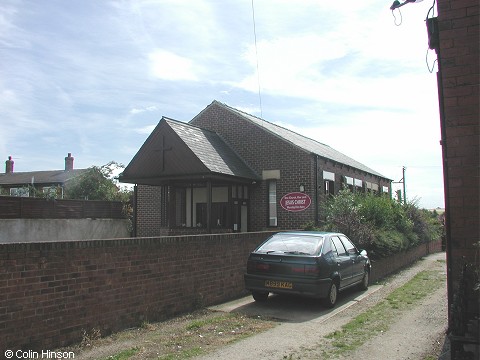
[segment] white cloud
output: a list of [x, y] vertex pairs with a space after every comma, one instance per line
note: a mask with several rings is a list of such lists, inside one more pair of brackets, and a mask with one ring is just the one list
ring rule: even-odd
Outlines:
[[194, 63], [191, 59], [184, 57], [178, 55], [168, 51], [160, 49], [156, 49], [147, 56], [149, 57], [151, 73], [155, 78], [173, 81], [178, 80], [199, 81], [198, 72], [198, 68], [196, 68]]
[[155, 129], [156, 125], [148, 125], [141, 128], [135, 129], [135, 131], [139, 134], [143, 134], [147, 135], [151, 134], [154, 129]]
[[158, 110], [157, 106], [146, 106], [148, 107], [140, 108], [132, 108], [129, 112], [130, 114], [134, 115], [145, 112], [150, 112]]

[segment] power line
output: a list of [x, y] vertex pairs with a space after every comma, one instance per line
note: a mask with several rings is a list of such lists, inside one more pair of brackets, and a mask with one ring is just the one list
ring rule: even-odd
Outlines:
[[252, 9], [253, 26], [254, 36], [255, 51], [256, 57], [256, 65], [257, 73], [258, 93], [260, 109], [261, 117], [262, 119], [263, 117], [262, 101], [261, 94], [260, 77], [259, 73], [259, 69], [258, 52], [257, 45], [256, 26], [255, 15], [254, 4], [254, 0], [251, 1]]

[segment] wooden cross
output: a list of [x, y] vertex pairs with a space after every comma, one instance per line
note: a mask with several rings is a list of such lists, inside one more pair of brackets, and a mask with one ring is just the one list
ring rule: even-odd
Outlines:
[[166, 136], [162, 135], [161, 140], [161, 148], [157, 150], [153, 150], [156, 152], [161, 152], [161, 156], [162, 160], [161, 165], [161, 170], [162, 172], [165, 171], [165, 152], [167, 151], [171, 151], [172, 149], [172, 147], [166, 147], [165, 144], [165, 137]]

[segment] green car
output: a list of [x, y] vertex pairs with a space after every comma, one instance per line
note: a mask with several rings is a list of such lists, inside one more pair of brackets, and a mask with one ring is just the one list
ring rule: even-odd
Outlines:
[[280, 232], [271, 236], [249, 255], [247, 266], [247, 272], [244, 276], [246, 289], [250, 291], [255, 301], [266, 301], [270, 293], [283, 294], [293, 294], [310, 297], [321, 298], [327, 307], [335, 307], [339, 291], [356, 286], [363, 290], [368, 289], [371, 266], [366, 250], [358, 250], [349, 238], [342, 233], [322, 232]]

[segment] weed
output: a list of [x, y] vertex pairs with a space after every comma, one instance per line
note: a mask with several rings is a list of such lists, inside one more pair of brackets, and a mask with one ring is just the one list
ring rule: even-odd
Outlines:
[[133, 347], [135, 348], [128, 349], [121, 352], [115, 355], [110, 356], [104, 359], [105, 360], [126, 360], [133, 356], [134, 355], [139, 351], [139, 348], [137, 347]]
[[98, 329], [94, 328], [89, 332], [83, 328], [82, 333], [82, 339], [80, 345], [80, 347], [88, 347], [92, 346], [93, 342], [101, 338], [101, 331]]

